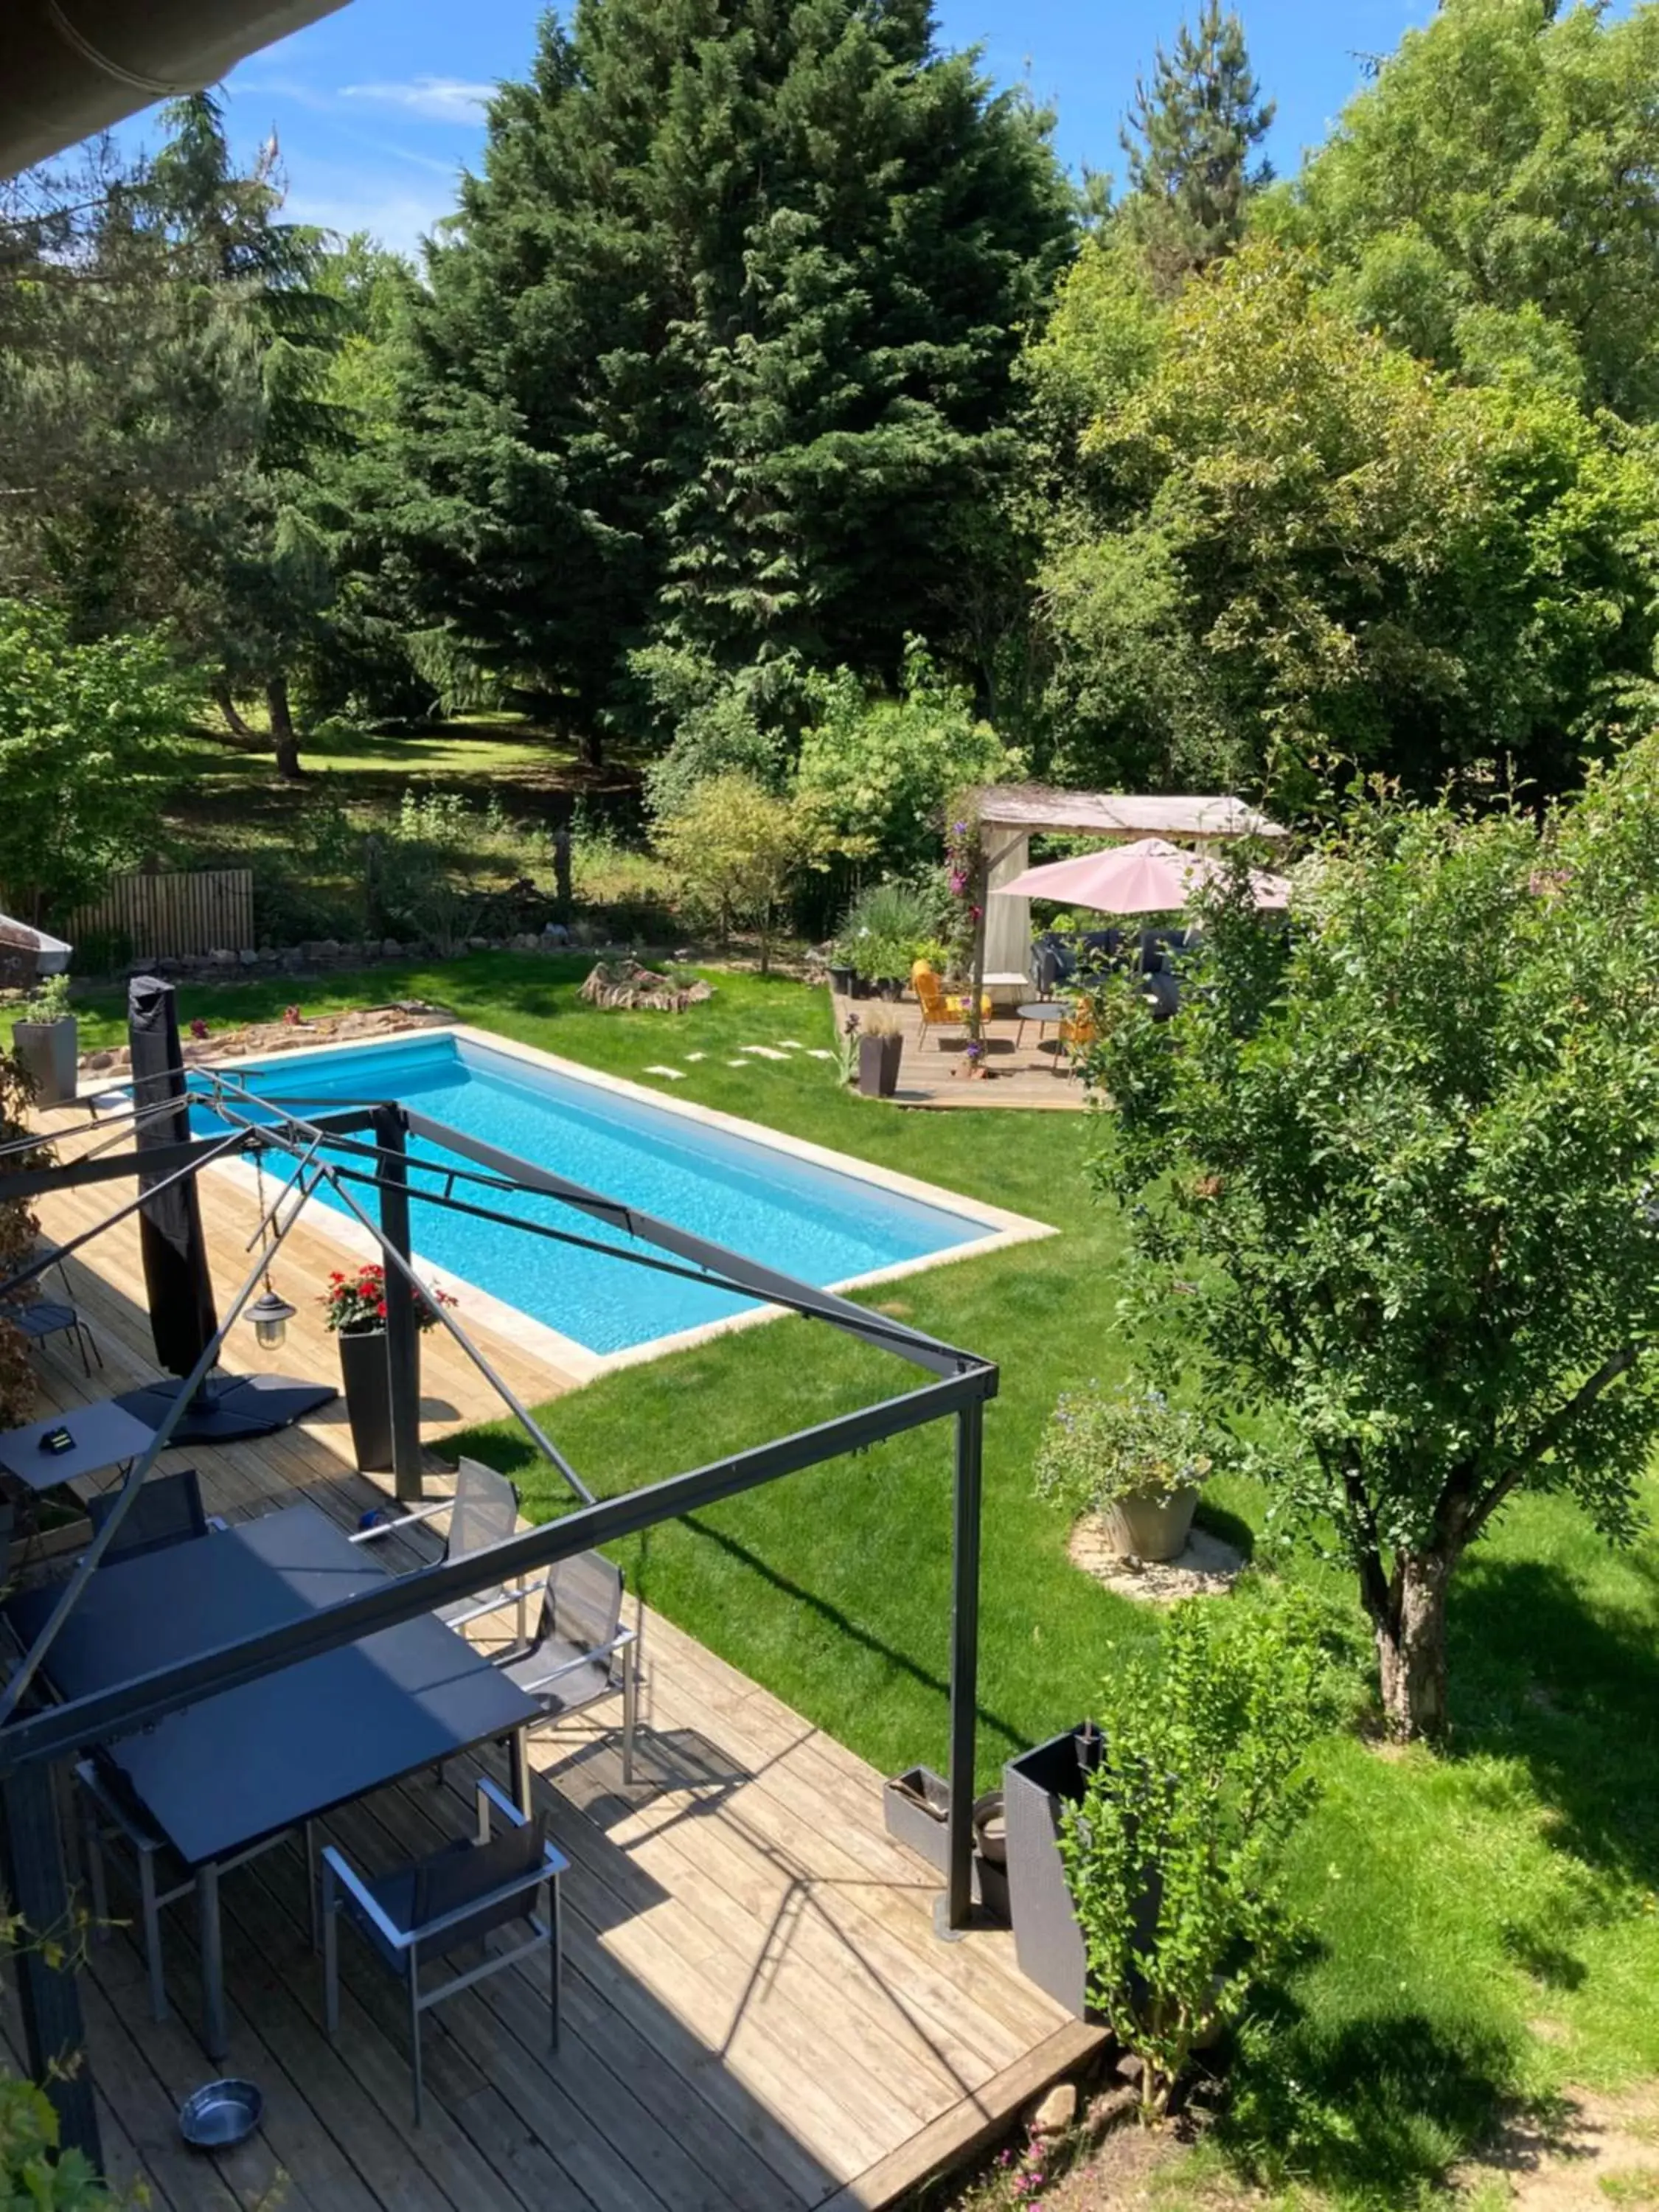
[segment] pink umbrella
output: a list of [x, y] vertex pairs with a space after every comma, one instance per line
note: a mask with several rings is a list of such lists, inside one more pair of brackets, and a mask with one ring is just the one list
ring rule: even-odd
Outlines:
[[[1151, 838], [1028, 869], [1007, 884], [994, 887], [1000, 895], [1044, 898], [1116, 915], [1175, 912], [1185, 908], [1194, 890], [1224, 874], [1220, 862], [1187, 852], [1162, 839]], [[1283, 908], [1288, 904], [1290, 887], [1285, 878], [1253, 869], [1249, 877], [1255, 903], [1261, 908]]]

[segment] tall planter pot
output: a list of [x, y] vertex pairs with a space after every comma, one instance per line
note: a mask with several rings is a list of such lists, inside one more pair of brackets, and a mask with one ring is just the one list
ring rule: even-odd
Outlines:
[[359, 1469], [367, 1472], [391, 1471], [393, 1466], [390, 1373], [386, 1330], [341, 1331], [337, 1337], [344, 1392], [356, 1461]]
[[[1098, 1729], [1086, 1723], [1008, 1761], [1004, 1769], [1004, 1807], [1007, 1887], [1017, 1960], [1020, 1971], [1079, 2019], [1088, 2014], [1086, 1952], [1058, 1845], [1062, 1807], [1082, 1802], [1087, 1774], [1098, 1761], [1102, 1741]], [[1160, 1887], [1151, 1868], [1135, 1917], [1137, 1942], [1148, 1942], [1157, 1924]]]
[[896, 1086], [903, 1042], [901, 1035], [862, 1036], [859, 1041], [859, 1086], [861, 1095], [884, 1097], [891, 1097]]
[[36, 1103], [42, 1106], [54, 1106], [74, 1102], [78, 1091], [78, 1024], [73, 1016], [43, 1024], [21, 1019], [13, 1024], [12, 1036], [15, 1056], [33, 1081]]

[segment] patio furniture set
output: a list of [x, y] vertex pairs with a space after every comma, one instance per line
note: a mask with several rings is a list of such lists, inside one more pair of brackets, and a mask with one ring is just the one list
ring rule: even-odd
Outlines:
[[[421, 2022], [432, 2005], [544, 1948], [550, 1954], [550, 2029], [557, 2048], [561, 1966], [560, 1880], [568, 1864], [532, 1805], [526, 1740], [532, 1729], [621, 1694], [624, 1777], [631, 1780], [636, 1707], [635, 1632], [622, 1623], [623, 1576], [603, 1554], [583, 1553], [550, 1567], [540, 1591], [489, 1577], [489, 1553], [514, 1534], [518, 1501], [511, 1483], [490, 1468], [463, 1457], [453, 1499], [390, 1518], [377, 1512], [349, 1534], [306, 1499], [232, 1527], [208, 1518], [194, 1468], [151, 1472], [48, 1644], [33, 1683], [46, 1702], [73, 1701], [331, 1607], [382, 1581], [378, 1542], [445, 1516], [444, 1558], [479, 1562], [474, 1595], [218, 1692], [131, 1734], [82, 1748], [73, 1772], [93, 1914], [106, 1936], [111, 1860], [131, 1869], [155, 2019], [168, 2014], [161, 1914], [169, 1904], [196, 1899], [205, 2051], [219, 2060], [228, 2045], [219, 1893], [222, 1877], [268, 1850], [296, 1841], [303, 1851], [329, 2034], [337, 2030], [341, 1919], [407, 1994], [416, 2122], [422, 2118]], [[399, 1780], [494, 1743], [508, 1751], [510, 1792], [478, 1780], [476, 1832], [418, 1861], [368, 1872], [319, 1835], [329, 1814]], [[155, 1432], [111, 1401], [0, 1434], [0, 1472], [36, 1492], [136, 1459]], [[64, 1583], [55, 1579], [10, 1595], [3, 1625], [21, 1651], [34, 1644], [58, 1610]], [[528, 1932], [437, 1982], [431, 1969], [510, 1925]], [[514, 1613], [517, 1634], [494, 1651], [469, 1641], [468, 1624]], [[88, 1502], [94, 1534], [111, 1515], [113, 1489]]]

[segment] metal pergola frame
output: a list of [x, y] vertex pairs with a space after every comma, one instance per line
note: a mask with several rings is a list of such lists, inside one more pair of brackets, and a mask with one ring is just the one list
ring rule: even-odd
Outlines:
[[[107, 1519], [83, 1553], [52, 1617], [0, 1694], [0, 1863], [15, 1911], [38, 1939], [70, 1928], [70, 1902], [51, 1769], [86, 1746], [142, 1728], [188, 1705], [428, 1612], [454, 1600], [943, 1419], [955, 1421], [946, 1884], [939, 1920], [944, 1935], [971, 1925], [971, 1813], [975, 1793], [983, 1407], [999, 1388], [996, 1364], [629, 1206], [392, 1101], [301, 1114], [303, 1099], [267, 1103], [234, 1072], [194, 1072], [228, 1133], [144, 1151], [96, 1152], [65, 1164], [9, 1169], [0, 1152], [0, 1200], [27, 1200], [140, 1175], [149, 1189], [164, 1179], [193, 1177], [215, 1160], [276, 1152], [295, 1165], [253, 1238], [258, 1259], [149, 1445], [132, 1464]], [[422, 1567], [324, 1610], [73, 1701], [21, 1714], [17, 1703], [263, 1274], [266, 1261], [323, 1182], [379, 1243], [388, 1268], [413, 1285], [410, 1201], [493, 1218], [531, 1234], [592, 1249], [599, 1240], [510, 1214], [514, 1193], [547, 1197], [651, 1249], [602, 1244], [617, 1261], [684, 1277], [819, 1322], [925, 1370], [927, 1382], [872, 1405], [614, 1497], [598, 1499], [447, 1309], [437, 1315], [571, 1487], [576, 1504], [564, 1516], [462, 1561]], [[17, 1966], [28, 2064], [58, 2107], [63, 2139], [99, 2160], [98, 2133], [73, 1955], [56, 1967], [39, 1941], [19, 1952]], [[421, 1497], [416, 1322], [414, 1299], [387, 1301], [395, 1494], [407, 1503]], [[443, 1174], [441, 1192], [410, 1182], [407, 1144], [413, 1135], [470, 1164]], [[59, 1249], [72, 1251], [135, 1210], [135, 1199]], [[457, 1182], [497, 1197], [496, 1206], [455, 1197]], [[56, 1260], [27, 1266], [0, 1286], [3, 1296]], [[352, 1186], [377, 1194], [378, 1219], [354, 1198]]]

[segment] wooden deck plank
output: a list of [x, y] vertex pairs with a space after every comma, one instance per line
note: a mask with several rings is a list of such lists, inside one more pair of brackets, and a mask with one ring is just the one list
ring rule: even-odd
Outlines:
[[[245, 2212], [281, 2168], [293, 2212], [790, 2212], [875, 2205], [975, 2134], [1013, 2116], [1074, 2048], [1073, 2023], [1018, 1975], [1007, 1937], [982, 1934], [945, 1946], [932, 1932], [939, 1876], [884, 1833], [879, 1774], [679, 1630], [647, 1612], [639, 1780], [623, 1787], [613, 1709], [537, 1739], [532, 1758], [554, 1837], [568, 1853], [565, 2036], [558, 2055], [547, 2047], [545, 1981], [534, 1961], [483, 1983], [428, 2016], [428, 2124], [411, 2135], [403, 2001], [392, 1981], [348, 1938], [341, 2038], [327, 2041], [298, 1855], [276, 1851], [229, 1877], [222, 1891], [233, 2061], [267, 2092], [268, 2128], [238, 2166], [185, 2159], [176, 2140], [175, 2100], [212, 2070], [196, 2045], [194, 1928], [187, 1909], [169, 1914], [168, 1955], [179, 2016], [151, 2040], [140, 1962], [129, 1936], [103, 1947], [87, 1982], [94, 2071], [119, 2156], [149, 2172], [164, 2212]], [[349, 1528], [386, 1488], [350, 1465], [349, 1431], [339, 1407], [275, 1438], [189, 1449], [211, 1511], [233, 1519], [306, 1497]], [[69, 1262], [70, 1286], [108, 1364], [88, 1379], [64, 1341], [46, 1346], [40, 1366], [51, 1406], [81, 1405], [155, 1375], [136, 1226], [127, 1223]], [[328, 1825], [347, 1847], [382, 1866], [468, 1829], [473, 1762], [463, 1760], [348, 1809]], [[301, 1312], [274, 1365], [332, 1377], [336, 1353], [306, 1292], [337, 1259], [322, 1216], [297, 1228], [277, 1277]], [[422, 1346], [428, 1465], [448, 1426], [499, 1411], [455, 1346], [429, 1336]], [[244, 1270], [252, 1196], [221, 1177], [204, 1201], [222, 1297]], [[52, 1200], [47, 1232], [62, 1237], [119, 1201], [119, 1187]], [[567, 1378], [492, 1340], [514, 1385], [537, 1402], [556, 1395]], [[425, 1530], [376, 1547], [393, 1570], [437, 1549]], [[234, 1364], [260, 1364], [250, 1334]]]

